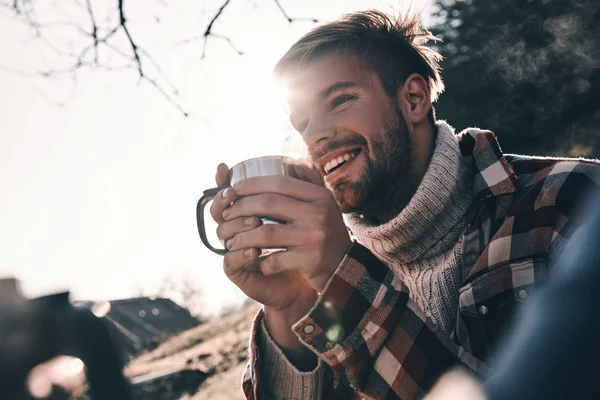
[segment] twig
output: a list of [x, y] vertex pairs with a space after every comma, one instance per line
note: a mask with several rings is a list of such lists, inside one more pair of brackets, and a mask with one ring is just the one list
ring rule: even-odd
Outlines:
[[141, 60], [138, 51], [138, 46], [134, 41], [131, 35], [127, 26], [124, 11], [123, 4], [124, 0], [118, 0], [118, 8], [120, 25], [127, 37], [133, 53], [133, 56], [137, 65], [137, 68], [140, 78], [144, 78], [144, 72], [143, 72]]
[[98, 32], [96, 20], [93, 10], [91, 2], [91, 0], [86, 0], [86, 4], [92, 27], [92, 29], [91, 36], [94, 42], [93, 45], [95, 54], [94, 59], [97, 64], [99, 59], [98, 52]]
[[[159, 92], [187, 118], [189, 115], [178, 102], [173, 99], [170, 94], [166, 92], [162, 86], [154, 79], [145, 74], [143, 69], [140, 54], [143, 50], [139, 48], [135, 41], [134, 41], [126, 23], [126, 21], [123, 4], [124, 0], [118, 0], [118, 8], [120, 25], [126, 35], [132, 50], [133, 56], [140, 79], [148, 82]], [[144, 52], [146, 59], [150, 61], [154, 65], [158, 72], [169, 85], [174, 88], [174, 86], [166, 77], [166, 76], [158, 66], [158, 64], [150, 57], [148, 53]], [[175, 89], [173, 94], [177, 95], [177, 91]]]
[[[217, 12], [213, 17], [209, 23], [205, 31], [202, 36], [204, 40], [203, 43], [201, 58], [204, 59], [206, 54], [206, 47], [208, 39], [210, 35], [217, 36], [212, 31], [214, 24], [219, 18], [222, 14], [225, 8], [230, 4], [231, 0], [226, 0], [221, 6]], [[227, 40], [234, 49], [239, 53], [239, 52], [233, 45], [229, 38], [220, 37], [223, 39]]]
[[175, 85], [168, 77], [163, 71], [159, 64], [153, 59], [149, 53], [142, 49], [140, 49], [140, 51], [154, 67], [160, 76], [162, 76], [163, 80], [171, 87], [173, 95], [179, 96], [179, 92]]
[[144, 76], [144, 80], [148, 82], [158, 91], [174, 106], [182, 113], [184, 117], [188, 117], [189, 113], [176, 101], [166, 92], [162, 86], [157, 83], [154, 79], [147, 77], [149, 76]]
[[309, 18], [291, 18], [289, 15], [282, 6], [279, 0], [274, 0], [275, 3], [283, 15], [288, 21], [291, 25], [293, 22], [300, 21], [310, 21], [314, 23], [320, 22], [317, 20], [319, 19]]
[[209, 23], [203, 35], [205, 37], [209, 36], [212, 32], [212, 28], [214, 24], [221, 15], [226, 7], [230, 4], [231, 0], [226, 0], [222, 5]]
[[[175, 85], [168, 78], [157, 61], [136, 41], [137, 37], [131, 28], [125, 8], [124, 0], [113, 0], [117, 8], [116, 12], [100, 20], [91, 0], [71, 0], [77, 8], [87, 13], [91, 27], [69, 22], [70, 17], [58, 6], [60, 2], [54, 0], [57, 10], [65, 16], [67, 22], [58, 21], [46, 22], [42, 15], [38, 15], [35, 0], [0, 0], [0, 10], [8, 11], [17, 16], [21, 22], [32, 29], [36, 40], [40, 40], [48, 49], [68, 60], [67, 64], [64, 68], [33, 72], [34, 76], [50, 77], [70, 73], [75, 75], [80, 68], [96, 68], [109, 71], [128, 69], [136, 71], [140, 81], [145, 80], [187, 117], [188, 114], [178, 102], [179, 94]], [[221, 0], [221, 4], [200, 35], [175, 44], [178, 45], [202, 41], [201, 58], [206, 58], [208, 40], [212, 36], [227, 43], [237, 54], [242, 55], [244, 51], [237, 47], [231, 37], [214, 31], [218, 21], [222, 20], [226, 10], [231, 4], [232, 0]], [[76, 48], [59, 48], [46, 37], [48, 29], [62, 27], [75, 29], [77, 34], [83, 36], [87, 42]], [[282, 0], [274, 0], [276, 6], [285, 19], [291, 24], [297, 21], [319, 22], [314, 18], [295, 18], [290, 16], [282, 4]], [[104, 50], [118, 57], [115, 61], [108, 61], [109, 66], [103, 63]], [[119, 37], [121, 31], [127, 42], [125, 46], [119, 45]], [[162, 7], [167, 7], [167, 0], [154, 0]], [[252, 6], [256, 7], [255, 0], [247, 0]], [[32, 75], [22, 71], [19, 75], [30, 76]], [[11, 68], [0, 66], [3, 71]], [[125, 65], [113, 66], [114, 62]]]
[[[231, 0], [226, 0], [211, 19], [202, 35], [194, 37], [175, 43], [176, 46], [189, 44], [201, 40], [203, 41], [202, 48], [201, 59], [205, 59], [208, 39], [211, 36], [226, 41], [238, 55], [244, 55], [243, 51], [236, 47], [230, 37], [220, 34], [213, 33], [213, 28], [215, 23], [222, 15], [225, 8], [230, 4]], [[279, 0], [274, 0], [276, 5], [286, 20], [291, 24], [298, 21], [310, 21], [314, 23], [318, 23], [318, 20], [314, 18], [291, 18], [281, 4]], [[252, 0], [248, 0], [251, 4], [255, 6]]]
[[[211, 36], [226, 41], [231, 47], [238, 55], [243, 55], [244, 53], [235, 46], [230, 38], [226, 36], [212, 33]], [[205, 40], [203, 44], [202, 54], [201, 55], [201, 59], [204, 59], [206, 54], [206, 48], [207, 40]]]

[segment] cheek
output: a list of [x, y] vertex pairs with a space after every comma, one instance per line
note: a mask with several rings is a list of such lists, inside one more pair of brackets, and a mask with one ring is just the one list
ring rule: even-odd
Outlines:
[[342, 130], [359, 134], [367, 139], [380, 133], [381, 127], [386, 125], [388, 118], [388, 114], [384, 108], [374, 103], [370, 104], [363, 103], [352, 107], [338, 117], [336, 118], [335, 125]]

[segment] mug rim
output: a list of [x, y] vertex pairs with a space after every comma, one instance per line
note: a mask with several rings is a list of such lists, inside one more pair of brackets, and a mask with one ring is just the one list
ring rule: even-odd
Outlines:
[[[268, 156], [262, 156], [246, 159], [234, 165], [230, 168], [228, 176], [230, 185], [232, 182], [234, 175], [240, 175], [237, 180], [242, 180], [249, 177], [246, 172], [249, 164], [252, 164], [254, 160], [258, 164], [265, 161], [265, 163], [274, 162], [277, 168], [281, 168], [281, 173], [276, 173], [271, 175], [290, 175], [284, 172], [294, 168], [295, 162], [296, 160], [292, 157], [280, 155], [272, 155]], [[250, 175], [254, 177], [254, 174]]]
[[286, 163], [292, 164], [295, 160], [293, 157], [280, 155], [268, 155], [266, 156], [259, 156], [247, 159], [246, 159], [235, 164], [231, 167], [230, 166], [230, 170], [242, 164], [252, 161], [260, 159], [279, 159]]

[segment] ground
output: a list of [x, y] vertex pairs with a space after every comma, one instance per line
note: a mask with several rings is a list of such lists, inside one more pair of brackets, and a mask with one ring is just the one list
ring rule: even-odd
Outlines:
[[154, 350], [131, 361], [125, 368], [125, 374], [134, 382], [140, 382], [135, 385], [134, 398], [147, 400], [156, 399], [167, 400], [234, 399], [243, 399], [241, 388], [241, 379], [248, 355], [248, 341], [251, 323], [260, 306], [252, 304], [237, 312], [184, 332], [166, 341]]

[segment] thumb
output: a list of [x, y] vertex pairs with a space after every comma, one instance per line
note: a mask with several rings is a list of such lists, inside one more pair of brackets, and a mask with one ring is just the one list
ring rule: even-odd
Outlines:
[[317, 169], [312, 161], [307, 158], [302, 159], [298, 159], [294, 164], [294, 168], [297, 175], [299, 179], [321, 186], [324, 186], [323, 178]]
[[225, 185], [229, 183], [229, 169], [227, 165], [223, 163], [222, 163], [218, 165], [216, 174], [215, 175], [215, 179], [217, 186], [221, 186]]

